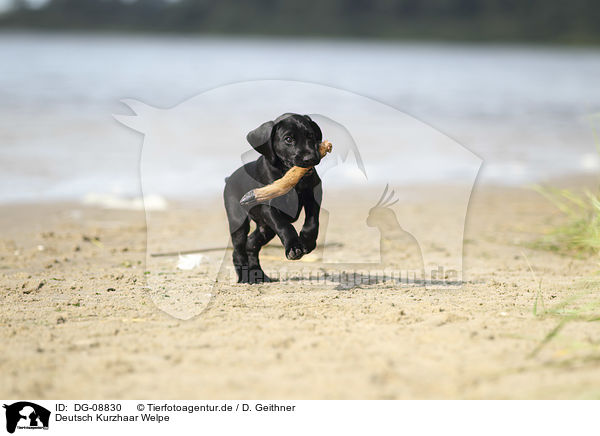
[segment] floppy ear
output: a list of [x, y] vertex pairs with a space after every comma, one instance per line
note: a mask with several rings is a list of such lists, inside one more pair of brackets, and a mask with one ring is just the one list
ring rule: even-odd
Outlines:
[[262, 124], [257, 128], [248, 133], [246, 139], [255, 150], [266, 157], [269, 161], [273, 161], [275, 156], [272, 148], [271, 137], [275, 123], [273, 121], [269, 121]]
[[314, 122], [308, 115], [304, 115], [304, 117], [308, 120], [310, 124], [313, 129], [315, 136], [319, 142], [322, 140], [322, 133], [320, 128], [317, 123]]

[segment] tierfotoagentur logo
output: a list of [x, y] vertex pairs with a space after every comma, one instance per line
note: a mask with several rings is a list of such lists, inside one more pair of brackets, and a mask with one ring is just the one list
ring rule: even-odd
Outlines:
[[[140, 170], [147, 224], [146, 281], [147, 290], [158, 307], [176, 318], [189, 319], [203, 312], [224, 286], [249, 287], [241, 282], [275, 281], [270, 286], [284, 287], [289, 284], [316, 285], [334, 290], [344, 290], [382, 283], [388, 286], [423, 286], [429, 289], [461, 287], [463, 280], [463, 235], [469, 200], [482, 160], [460, 144], [428, 125], [386, 104], [338, 88], [293, 81], [268, 80], [232, 84], [207, 91], [169, 109], [159, 109], [134, 100], [122, 100], [135, 114], [114, 116], [118, 121], [144, 135]], [[295, 229], [304, 245], [290, 248], [284, 234], [254, 227], [249, 208], [239, 208], [231, 212], [238, 200], [217, 204], [223, 212], [223, 220], [207, 223], [202, 210], [227, 187], [225, 180], [238, 168], [246, 168], [268, 151], [263, 143], [276, 133], [276, 127], [290, 112], [319, 127], [319, 141], [329, 141], [334, 148], [313, 167], [321, 181], [315, 191], [319, 219], [316, 243], [306, 235], [311, 217], [299, 215]], [[269, 200], [269, 206], [283, 214], [299, 200], [293, 189], [279, 198]], [[260, 265], [255, 257], [246, 265], [242, 245], [254, 243], [261, 238]], [[165, 230], [165, 217], [170, 213], [181, 214], [180, 227]], [[253, 188], [266, 185], [248, 173], [245, 177]], [[167, 207], [155, 207], [157, 195], [166, 199]]]
[[25, 429], [29, 430], [34, 429], [41, 429], [48, 430], [50, 417], [51, 412], [45, 408], [35, 403], [25, 401], [21, 401], [8, 405], [4, 404], [6, 419], [6, 430], [10, 433], [14, 433], [16, 429]]

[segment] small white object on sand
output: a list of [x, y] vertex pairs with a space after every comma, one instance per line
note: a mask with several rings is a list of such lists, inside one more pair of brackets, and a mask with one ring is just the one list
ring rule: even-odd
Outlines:
[[123, 197], [116, 194], [109, 194], [87, 193], [81, 202], [86, 205], [101, 207], [106, 209], [121, 210], [135, 210], [158, 211], [167, 210], [167, 203], [166, 199], [159, 195], [146, 195], [143, 197], [132, 197], [134, 198]]
[[208, 263], [208, 256], [201, 254], [189, 254], [187, 255], [179, 255], [177, 266], [178, 269], [183, 270], [191, 270], [195, 268], [204, 263]]

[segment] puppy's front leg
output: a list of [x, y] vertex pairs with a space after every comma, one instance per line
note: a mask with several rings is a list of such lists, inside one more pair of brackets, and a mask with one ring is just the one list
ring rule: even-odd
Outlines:
[[262, 205], [260, 207], [260, 214], [262, 219], [277, 235], [280, 239], [285, 249], [286, 257], [290, 260], [296, 260], [301, 258], [304, 255], [301, 241], [293, 225], [284, 217], [282, 212], [273, 207]]
[[322, 198], [322, 185], [320, 184], [313, 189], [308, 189], [301, 192], [300, 197], [305, 213], [305, 220], [300, 235], [300, 240], [303, 246], [303, 254], [308, 254], [316, 248], [316, 244], [319, 228], [319, 222], [320, 206]]

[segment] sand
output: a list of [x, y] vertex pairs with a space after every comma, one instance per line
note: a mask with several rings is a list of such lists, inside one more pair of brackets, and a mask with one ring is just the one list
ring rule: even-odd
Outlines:
[[[600, 398], [600, 322], [572, 321], [545, 345], [541, 341], [560, 322], [556, 316], [532, 313], [537, 295], [547, 309], [564, 303], [567, 309], [593, 302], [599, 285], [597, 259], [572, 257], [529, 248], [529, 244], [560, 218], [550, 203], [528, 189], [487, 187], [474, 191], [465, 230], [464, 283], [460, 288], [428, 289], [416, 283], [401, 286], [389, 282], [343, 286], [334, 282], [317, 284], [296, 280], [257, 285], [239, 285], [226, 280], [213, 289], [208, 281], [210, 265], [203, 271], [160, 271], [178, 259], [169, 257], [147, 263], [145, 215], [142, 211], [107, 210], [75, 204], [5, 205], [0, 218], [0, 344], [0, 396], [6, 398], [71, 399], [186, 398], [391, 399], [430, 398]], [[219, 199], [192, 207], [175, 207], [153, 215], [151, 250], [167, 251], [199, 247], [222, 246], [227, 240], [226, 217]], [[331, 257], [350, 258], [361, 250], [361, 235], [356, 228], [364, 218], [351, 213], [328, 229]], [[314, 256], [295, 263], [284, 259], [282, 248], [275, 242], [262, 253], [266, 272], [287, 268], [310, 271], [329, 270]], [[421, 205], [440, 198], [435, 189], [406, 205], [406, 219], [426, 226], [437, 218], [423, 215]], [[201, 312], [185, 321], [160, 310], [155, 303], [169, 299], [196, 302], [198, 307], [174, 308]], [[161, 296], [146, 286], [151, 277], [166, 277], [170, 285]], [[189, 241], [189, 230], [197, 229], [197, 239]], [[365, 244], [372, 248], [373, 238], [364, 238]], [[214, 260], [220, 253], [205, 253]]]

